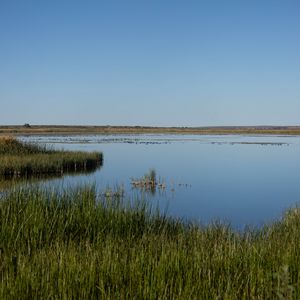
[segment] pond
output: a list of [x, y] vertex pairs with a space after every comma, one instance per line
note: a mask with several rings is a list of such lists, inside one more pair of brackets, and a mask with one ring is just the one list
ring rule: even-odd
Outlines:
[[[58, 149], [90, 151], [102, 151], [104, 156], [103, 166], [94, 173], [85, 175], [67, 176], [57, 179], [47, 180], [44, 184], [66, 188], [70, 186], [91, 183], [103, 190], [110, 188], [122, 187], [125, 192], [125, 198], [144, 198], [155, 206], [157, 205], [169, 215], [206, 224], [214, 220], [226, 221], [236, 228], [242, 228], [247, 225], [258, 226], [280, 218], [285, 209], [296, 206], [300, 199], [300, 138], [295, 136], [240, 136], [236, 135], [220, 136], [186, 135], [97, 135], [75, 136], [41, 136], [19, 137], [25, 141], [43, 143]], [[157, 181], [162, 184], [151, 191], [144, 188], [132, 185], [132, 180], [142, 178], [151, 169], [155, 170]]]

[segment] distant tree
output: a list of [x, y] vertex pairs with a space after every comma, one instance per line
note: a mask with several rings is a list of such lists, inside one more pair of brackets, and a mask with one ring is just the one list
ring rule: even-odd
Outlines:
[[29, 123], [25, 123], [24, 126], [26, 128], [30, 128], [31, 127]]

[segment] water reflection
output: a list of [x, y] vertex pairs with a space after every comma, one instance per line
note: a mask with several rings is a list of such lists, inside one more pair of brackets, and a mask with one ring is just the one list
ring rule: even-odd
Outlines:
[[[56, 136], [22, 138], [28, 141], [45, 142], [58, 149], [89, 151], [100, 151], [104, 153], [105, 163], [101, 169], [87, 175], [68, 176], [50, 181], [51, 186], [70, 186], [94, 183], [103, 191], [108, 187], [123, 186], [127, 198], [142, 197], [149, 197], [151, 202], [158, 205], [163, 211], [167, 206], [169, 215], [186, 219], [191, 219], [199, 221], [205, 224], [217, 219], [228, 221], [235, 227], [240, 227], [247, 224], [260, 226], [264, 223], [279, 218], [284, 210], [295, 205], [300, 199], [300, 186], [298, 182], [300, 175], [300, 137], [294, 136], [233, 136], [163, 135], [91, 135], [85, 136], [60, 137]], [[139, 186], [132, 186], [132, 180], [141, 179], [149, 169], [155, 169], [157, 183], [160, 176], [165, 184], [165, 188], [150, 187], [149, 191]]]
[[44, 182], [50, 181], [54, 179], [61, 179], [65, 176], [71, 177], [88, 175], [100, 170], [103, 165], [103, 158], [95, 164], [90, 164], [87, 168], [78, 170], [74, 169], [68, 170], [60, 173], [38, 174], [28, 174], [20, 176], [18, 175], [6, 175], [0, 176], [0, 191], [6, 190], [15, 187], [22, 185], [29, 184], [35, 184], [41, 182], [46, 183]]

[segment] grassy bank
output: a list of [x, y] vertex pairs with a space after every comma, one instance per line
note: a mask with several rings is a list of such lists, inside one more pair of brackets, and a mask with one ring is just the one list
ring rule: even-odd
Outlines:
[[44, 125], [26, 126], [2, 126], [0, 128], [0, 135], [49, 135], [96, 134], [172, 134], [188, 134], [217, 135], [240, 134], [261, 135], [265, 134], [270, 135], [300, 135], [300, 126], [226, 126], [204, 127], [165, 127], [143, 126], [66, 126], [56, 125], [48, 126]]
[[61, 174], [67, 172], [86, 171], [93, 170], [102, 164], [102, 154], [94, 152], [92, 153], [65, 151], [57, 151], [49, 149], [43, 146], [34, 145], [34, 144], [23, 143], [11, 137], [0, 137], [0, 176], [5, 177], [13, 177], [50, 175]]
[[236, 233], [226, 225], [215, 224], [205, 227], [189, 224], [155, 213], [151, 213], [143, 203], [125, 204], [118, 198], [102, 199], [92, 186], [77, 190], [69, 190], [62, 194], [32, 188], [17, 190], [1, 198], [0, 206], [0, 299], [279, 299], [298, 299], [300, 295], [300, 248], [300, 215], [298, 210], [293, 210], [285, 214], [282, 220], [259, 230], [247, 230], [242, 233]]

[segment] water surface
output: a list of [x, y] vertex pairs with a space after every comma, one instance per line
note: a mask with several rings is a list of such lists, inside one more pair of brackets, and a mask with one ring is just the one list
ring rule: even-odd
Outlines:
[[[72, 176], [47, 181], [47, 184], [65, 187], [81, 184], [94, 183], [101, 189], [108, 187], [123, 186], [125, 191], [125, 197], [146, 197], [152, 204], [157, 204], [170, 215], [186, 219], [199, 221], [205, 224], [215, 220], [229, 221], [235, 228], [241, 228], [246, 225], [257, 226], [270, 222], [280, 217], [285, 209], [295, 206], [300, 201], [300, 138], [292, 136], [211, 136], [189, 135], [97, 135], [75, 136], [47, 136], [21, 137], [22, 140], [43, 143], [59, 149], [90, 151], [102, 151], [104, 155], [103, 166], [93, 174]], [[166, 189], [158, 189], [154, 195], [132, 188], [131, 179], [142, 177], [150, 169], [155, 169], [157, 176], [166, 185]]]

